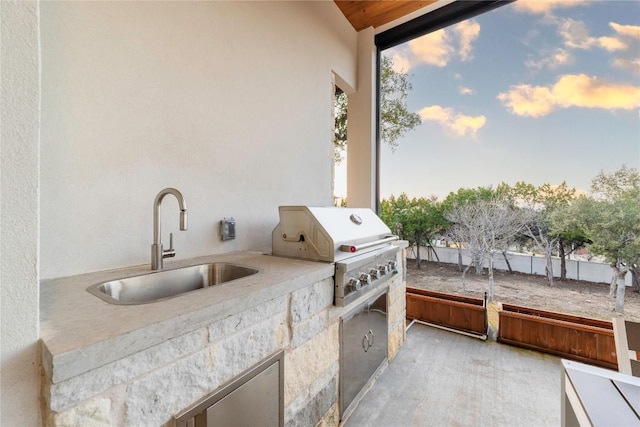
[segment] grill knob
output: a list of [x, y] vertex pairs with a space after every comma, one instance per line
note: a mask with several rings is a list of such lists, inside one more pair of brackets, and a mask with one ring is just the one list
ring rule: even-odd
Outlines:
[[378, 269], [380, 276], [383, 276], [389, 273], [389, 269], [387, 265], [380, 265], [379, 264]]
[[371, 283], [372, 279], [371, 275], [366, 273], [361, 273], [360, 276], [360, 281], [361, 281], [363, 286]]
[[372, 280], [375, 280], [379, 278], [379, 271], [377, 269], [373, 268], [370, 271], [370, 273]]
[[360, 289], [361, 287], [361, 281], [357, 279], [353, 278], [351, 279], [350, 279], [346, 287], [349, 292], [354, 292]]
[[386, 264], [389, 266], [389, 271], [394, 274], [397, 274], [398, 272], [398, 263], [397, 265], [395, 261], [390, 261]]

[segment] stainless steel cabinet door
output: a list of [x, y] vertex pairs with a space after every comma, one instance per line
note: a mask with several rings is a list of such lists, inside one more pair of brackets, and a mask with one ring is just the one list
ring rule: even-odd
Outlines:
[[340, 332], [341, 336], [340, 357], [340, 400], [341, 416], [344, 416], [348, 408], [387, 356], [388, 340], [387, 313], [387, 296], [386, 292], [361, 305], [342, 318]]
[[284, 427], [284, 351], [280, 351], [254, 366], [175, 416], [175, 427]]
[[367, 307], [369, 331], [367, 331], [369, 348], [367, 352], [368, 355], [370, 376], [374, 373], [387, 357], [388, 353], [388, 332], [387, 299], [387, 293], [384, 293]]
[[279, 367], [277, 363], [271, 366], [240, 387], [211, 406], [206, 411], [207, 427], [276, 427], [280, 425], [279, 400], [278, 389]]

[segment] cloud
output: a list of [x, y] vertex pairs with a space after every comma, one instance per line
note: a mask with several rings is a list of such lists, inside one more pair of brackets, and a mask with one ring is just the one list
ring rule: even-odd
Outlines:
[[509, 109], [511, 113], [521, 116], [540, 117], [549, 114], [554, 108], [553, 96], [550, 90], [544, 87], [533, 87], [529, 85], [518, 85], [511, 86], [508, 92], [499, 94], [497, 98]]
[[554, 86], [553, 91], [557, 104], [565, 108], [573, 106], [588, 108], [617, 109], [621, 109], [630, 110], [640, 106], [640, 87], [604, 81], [596, 77], [590, 76], [583, 74], [577, 75], [568, 75], [562, 76]]
[[640, 58], [631, 59], [623, 58], [617, 58], [612, 61], [612, 66], [616, 68], [622, 69], [630, 72], [633, 74], [640, 75]]
[[573, 56], [566, 50], [561, 48], [557, 48], [550, 52], [541, 52], [541, 58], [537, 60], [529, 60], [525, 62], [525, 66], [529, 68], [540, 69], [547, 69], [552, 70], [564, 65], [569, 65], [573, 63]]
[[584, 22], [571, 19], [570, 18], [559, 20], [558, 31], [564, 41], [564, 45], [569, 48], [582, 49], [589, 49], [594, 43], [594, 38], [590, 36]]
[[513, 5], [513, 9], [519, 12], [534, 14], [541, 14], [548, 15], [556, 9], [580, 6], [588, 3], [588, 0], [517, 0]]
[[452, 132], [456, 135], [462, 137], [467, 135], [476, 138], [478, 130], [482, 128], [486, 123], [486, 116], [466, 116], [456, 112], [451, 108], [447, 108], [435, 105], [422, 108], [418, 113], [422, 121], [433, 121], [437, 122], [444, 128]]
[[499, 94], [497, 98], [506, 106], [511, 113], [521, 116], [540, 117], [547, 115], [556, 109], [574, 107], [614, 110], [618, 109], [629, 110], [640, 107], [640, 88], [632, 85], [608, 82], [601, 79], [583, 74], [561, 76], [555, 84], [549, 87], [541, 86], [519, 85], [510, 87], [509, 91]]
[[459, 86], [458, 89], [460, 94], [463, 95], [470, 95], [475, 94], [475, 91], [473, 89], [463, 86]]
[[438, 30], [415, 39], [410, 40], [405, 47], [397, 51], [393, 54], [394, 58], [394, 70], [402, 69], [406, 72], [414, 66], [419, 63], [440, 67], [446, 66], [454, 57], [458, 57], [463, 61], [468, 61], [472, 59], [473, 55], [473, 42], [478, 38], [480, 31], [480, 24], [473, 20], [467, 20], [453, 26]]
[[[597, 37], [591, 36], [584, 22], [577, 20], [552, 17], [550, 20], [557, 26], [559, 35], [562, 37], [564, 46], [569, 49], [589, 50], [596, 47], [612, 53], [611, 66], [628, 71], [636, 75], [640, 75], [640, 59], [637, 55], [640, 50], [640, 26], [624, 25], [609, 21], [609, 27], [614, 31], [613, 35]], [[554, 62], [550, 59], [544, 58], [537, 61], [530, 60], [524, 64], [530, 68], [541, 68], [545, 67], [551, 69]]]
[[[532, 69], [547, 69], [552, 70], [564, 65], [569, 65], [573, 63], [572, 50], [589, 50], [595, 48], [599, 48], [611, 53], [618, 57], [628, 57], [630, 52], [638, 52], [640, 48], [635, 47], [640, 39], [640, 27], [629, 25], [621, 25], [614, 22], [609, 23], [610, 28], [614, 31], [611, 35], [596, 37], [590, 35], [587, 25], [582, 21], [569, 18], [563, 18], [547, 15], [545, 22], [556, 27], [558, 33], [562, 40], [563, 46], [552, 50], [547, 49], [539, 51], [537, 59], [530, 59], [525, 62], [526, 67]], [[529, 33], [525, 42], [527, 46], [531, 45], [531, 39], [535, 38], [539, 33]], [[628, 63], [622, 67], [623, 61], [619, 61], [619, 68], [629, 69]], [[542, 7], [539, 3], [533, 2], [538, 7]]]
[[394, 53], [391, 58], [393, 71], [400, 73], [405, 73], [411, 68], [411, 64], [408, 58], [407, 58], [400, 53]]
[[613, 67], [628, 71], [635, 75], [640, 76], [640, 26], [626, 25], [622, 25], [614, 22], [610, 22], [609, 25], [619, 37], [623, 38], [627, 45], [627, 49], [624, 51], [617, 52], [617, 57], [613, 59], [611, 63]]
[[617, 38], [613, 37], [600, 37], [596, 39], [599, 46], [604, 49], [611, 52], [612, 51], [623, 50], [627, 49], [628, 45], [623, 41]]
[[444, 29], [442, 29], [409, 41], [408, 45], [413, 56], [417, 61], [436, 66], [442, 67], [446, 66], [453, 52], [453, 48]]
[[453, 27], [453, 31], [458, 34], [459, 40], [459, 55], [463, 61], [467, 61], [472, 58], [472, 43], [478, 36], [480, 32], [480, 25], [476, 21], [468, 20], [459, 23]]
[[[584, 22], [575, 20], [568, 18], [560, 21], [558, 27], [559, 33], [563, 39], [566, 47], [570, 48], [586, 50], [596, 46], [600, 47], [608, 51], [626, 50], [628, 46], [624, 41], [617, 37], [594, 37], [590, 36], [588, 31]], [[609, 23], [615, 25], [615, 23]]]
[[445, 122], [449, 120], [453, 113], [453, 110], [450, 108], [444, 108], [437, 105], [432, 106], [424, 107], [418, 113], [423, 122], [428, 120], [441, 122]]
[[623, 36], [633, 38], [640, 39], [640, 26], [627, 25], [623, 25], [612, 22], [610, 22], [609, 25], [615, 32]]
[[483, 127], [486, 123], [486, 116], [466, 116], [458, 114], [454, 118], [453, 122], [450, 124], [450, 128], [454, 131], [454, 133], [460, 136], [468, 135], [475, 138], [477, 135], [477, 131]]

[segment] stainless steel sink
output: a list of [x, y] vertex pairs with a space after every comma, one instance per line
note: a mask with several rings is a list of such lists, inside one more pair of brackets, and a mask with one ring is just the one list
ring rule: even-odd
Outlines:
[[259, 271], [254, 268], [223, 262], [213, 262], [215, 263], [204, 264], [171, 270], [163, 270], [143, 275], [114, 280], [90, 286], [87, 291], [112, 304], [132, 305], [149, 303], [163, 300], [196, 290], [228, 282], [255, 274]]

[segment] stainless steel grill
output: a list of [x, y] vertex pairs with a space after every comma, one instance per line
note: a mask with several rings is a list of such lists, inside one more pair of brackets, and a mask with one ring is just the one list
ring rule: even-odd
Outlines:
[[272, 255], [335, 263], [335, 305], [345, 306], [363, 294], [379, 287], [397, 272], [396, 259], [399, 248], [391, 243], [398, 238], [392, 235], [390, 230], [384, 223], [371, 209], [355, 208], [292, 206], [280, 206], [279, 211], [280, 222], [272, 232]]

